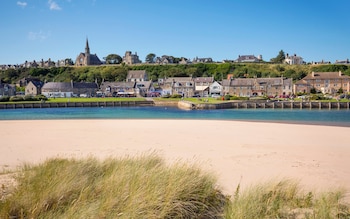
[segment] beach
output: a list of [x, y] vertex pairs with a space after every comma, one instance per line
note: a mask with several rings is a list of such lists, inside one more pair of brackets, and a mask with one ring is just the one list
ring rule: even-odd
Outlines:
[[243, 189], [258, 183], [278, 179], [293, 179], [298, 181], [303, 188], [315, 190], [326, 190], [341, 187], [350, 191], [350, 127], [293, 124], [253, 122], [204, 120], [174, 120], [148, 119], [136, 120], [111, 119], [105, 120], [93, 119], [91, 120], [22, 120], [0, 121], [1, 144], [0, 165], [1, 170], [14, 170], [25, 163], [36, 164], [53, 157], [81, 158], [92, 156], [99, 158], [114, 157], [136, 156], [153, 153], [157, 154], [170, 164], [177, 161], [192, 163], [200, 166], [204, 171], [208, 171], [216, 175], [218, 179], [218, 187], [229, 195], [233, 194], [239, 184]]

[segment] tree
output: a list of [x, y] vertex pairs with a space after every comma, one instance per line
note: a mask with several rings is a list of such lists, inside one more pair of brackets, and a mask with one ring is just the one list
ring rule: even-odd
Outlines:
[[104, 58], [106, 60], [106, 64], [120, 64], [122, 61], [121, 55], [120, 57], [118, 54], [109, 54], [108, 56]]
[[153, 53], [149, 53], [146, 57], [145, 59], [146, 63], [154, 63], [155, 61], [156, 55]]
[[283, 50], [280, 50], [278, 55], [274, 58], [270, 58], [272, 59], [269, 61], [273, 62], [278, 63], [283, 63], [283, 62], [285, 59], [285, 54]]

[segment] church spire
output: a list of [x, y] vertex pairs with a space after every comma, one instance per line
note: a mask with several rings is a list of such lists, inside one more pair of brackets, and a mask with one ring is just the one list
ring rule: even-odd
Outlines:
[[90, 55], [90, 50], [88, 40], [88, 38], [86, 38], [86, 44], [85, 53], [86, 55]]

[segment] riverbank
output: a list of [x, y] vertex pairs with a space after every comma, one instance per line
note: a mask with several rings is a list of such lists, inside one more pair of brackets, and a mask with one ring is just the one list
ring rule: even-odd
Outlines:
[[350, 173], [347, 169], [350, 165], [349, 128], [345, 127], [316, 126], [312, 125], [269, 123], [202, 120], [39, 120], [32, 120], [28, 121], [18, 120], [16, 121], [0, 121], [0, 127], [2, 150], [0, 157], [0, 168], [12, 170], [26, 162], [33, 163], [40, 163], [50, 157], [81, 157], [94, 156], [98, 158], [130, 156], [153, 152], [157, 153], [171, 163], [179, 160], [200, 163], [203, 169], [213, 172], [218, 176], [219, 187], [229, 194], [233, 194], [238, 185], [245, 189], [252, 184], [267, 180], [283, 178], [289, 178], [300, 180], [301, 185], [309, 189], [328, 189], [338, 187], [343, 187], [350, 191]]

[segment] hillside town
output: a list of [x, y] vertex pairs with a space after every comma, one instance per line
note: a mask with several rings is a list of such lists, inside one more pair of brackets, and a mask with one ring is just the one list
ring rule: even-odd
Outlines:
[[[156, 97], [176, 94], [185, 97], [217, 97], [228, 95], [242, 97], [255, 97], [259, 96], [288, 98], [299, 93], [310, 93], [313, 89], [317, 92], [333, 95], [340, 93], [346, 93], [350, 92], [350, 76], [344, 75], [341, 71], [337, 72], [312, 72], [300, 80], [293, 82], [293, 78], [278, 77], [270, 78], [234, 78], [232, 74], [227, 75], [227, 78], [217, 81], [212, 77], [176, 77], [160, 78], [156, 81], [150, 80], [146, 70], [129, 70], [125, 81], [120, 82], [112, 81], [102, 81], [100, 84], [96, 82], [43, 82], [36, 78], [24, 78], [20, 80], [14, 85], [4, 83], [0, 80], [0, 96], [13, 96], [17, 94], [16, 87], [25, 87], [25, 92], [21, 95], [44, 95], [49, 98], [66, 97]], [[12, 68], [45, 68], [65, 66], [88, 66], [105, 65], [97, 55], [91, 53], [88, 40], [86, 40], [85, 51], [78, 54], [74, 63], [71, 59], [59, 60], [55, 63], [50, 59], [46, 61], [42, 60], [40, 61], [26, 62], [20, 65], [2, 65], [0, 70], [6, 70]], [[262, 62], [262, 56], [246, 55], [241, 55], [235, 60], [224, 60], [223, 62], [251, 63]], [[130, 51], [126, 51], [122, 59], [122, 63], [129, 65], [139, 64], [141, 61], [136, 53], [134, 54]], [[306, 63], [301, 56], [286, 54], [284, 62], [289, 65], [302, 65]], [[183, 58], [177, 64], [208, 63], [214, 62], [211, 58], [200, 58], [197, 57], [191, 60]], [[164, 55], [161, 57], [154, 57], [153, 64], [158, 64], [162, 65], [175, 63], [173, 57]], [[336, 61], [337, 64], [349, 64], [349, 59], [341, 61]], [[320, 64], [329, 63], [321, 61], [313, 64]]]

